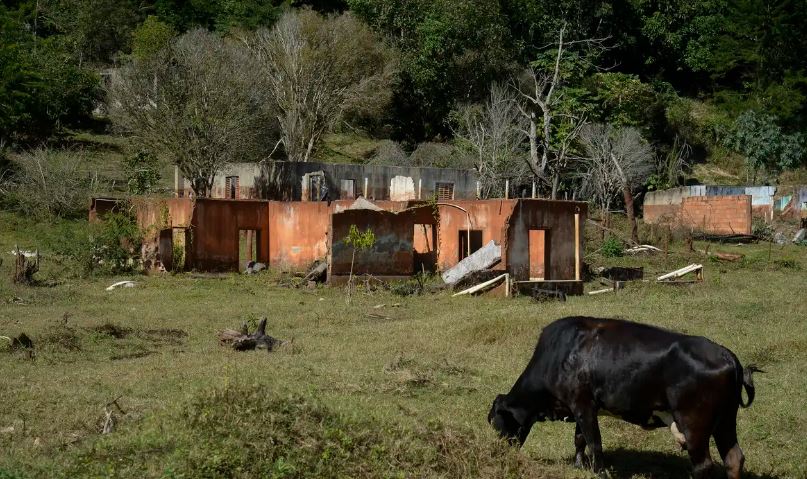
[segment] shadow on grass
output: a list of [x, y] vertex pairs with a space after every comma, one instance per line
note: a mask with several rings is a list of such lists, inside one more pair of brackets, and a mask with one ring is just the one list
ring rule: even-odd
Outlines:
[[[687, 478], [691, 477], [691, 464], [686, 454], [678, 455], [653, 451], [640, 451], [628, 449], [604, 450], [605, 464], [611, 479], [629, 479], [637, 475], [645, 476], [660, 479]], [[755, 473], [746, 470], [743, 474], [743, 479], [784, 479], [779, 476]], [[712, 478], [726, 478], [725, 470], [721, 461], [714, 457], [715, 463], [713, 469]]]

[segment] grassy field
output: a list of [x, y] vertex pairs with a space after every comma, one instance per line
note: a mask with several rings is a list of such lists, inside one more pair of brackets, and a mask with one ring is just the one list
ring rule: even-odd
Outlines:
[[[276, 275], [201, 277], [190, 274], [135, 278], [138, 287], [107, 292], [104, 287], [121, 278], [71, 279], [45, 254], [43, 286], [27, 287], [10, 284], [11, 244], [35, 248], [49, 229], [0, 212], [0, 335], [28, 334], [36, 344], [34, 356], [0, 346], [0, 478], [69, 477], [594, 477], [573, 467], [573, 424], [538, 423], [521, 452], [498, 442], [485, 417], [495, 394], [507, 391], [526, 364], [541, 328], [558, 317], [577, 314], [628, 318], [710, 338], [732, 349], [745, 364], [755, 362], [767, 372], [756, 376], [757, 398], [752, 407], [739, 413], [739, 438], [747, 458], [747, 478], [807, 478], [807, 248], [766, 244], [718, 248], [747, 255], [741, 263], [704, 262], [706, 282], [686, 287], [636, 282], [620, 293], [568, 298], [568, 302], [537, 303], [530, 299], [452, 298], [446, 293], [401, 297], [386, 292], [358, 293], [348, 305], [342, 289], [292, 289], [278, 286]], [[688, 477], [689, 463], [667, 430], [648, 431], [606, 417], [600, 421], [610, 478]], [[216, 332], [267, 316], [269, 334], [293, 341], [276, 352], [235, 352], [217, 344]], [[676, 252], [666, 257], [605, 259], [593, 254], [586, 259], [598, 265], [642, 264], [649, 276], [705, 259]], [[101, 435], [106, 407], [116, 417], [113, 432]]]

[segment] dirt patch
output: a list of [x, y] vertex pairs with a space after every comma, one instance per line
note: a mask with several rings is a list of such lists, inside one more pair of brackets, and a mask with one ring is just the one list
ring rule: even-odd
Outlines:
[[119, 354], [110, 356], [110, 359], [114, 361], [119, 360], [136, 359], [146, 357], [151, 355], [156, 354], [156, 351], [139, 351], [141, 352], [136, 352], [123, 354]]
[[106, 323], [91, 329], [94, 331], [106, 335], [110, 336], [116, 339], [122, 339], [128, 336], [132, 331], [132, 329], [120, 326], [110, 323]]

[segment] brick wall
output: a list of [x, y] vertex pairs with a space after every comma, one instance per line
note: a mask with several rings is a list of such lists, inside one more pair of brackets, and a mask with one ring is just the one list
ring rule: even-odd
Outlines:
[[730, 196], [703, 196], [682, 198], [680, 224], [702, 232], [717, 234], [751, 234], [751, 195], [734, 195]]

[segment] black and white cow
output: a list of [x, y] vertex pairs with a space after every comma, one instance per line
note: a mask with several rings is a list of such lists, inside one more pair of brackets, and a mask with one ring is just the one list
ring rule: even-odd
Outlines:
[[[585, 317], [566, 317], [549, 324], [542, 332], [531, 360], [508, 394], [497, 395], [487, 419], [501, 435], [519, 446], [523, 444], [535, 422], [549, 420], [575, 422], [576, 466], [581, 467], [590, 462], [584, 451], [589, 448], [591, 467], [595, 470], [602, 468], [602, 447], [597, 415], [612, 415], [647, 429], [669, 426], [678, 443], [687, 450], [694, 467], [694, 478], [706, 477], [712, 466], [709, 450], [709, 439], [713, 436], [728, 473], [729, 479], [739, 479], [745, 459], [736, 437], [736, 417], [739, 406], [748, 407], [754, 399], [753, 372], [760, 371], [751, 365], [744, 370], [736, 356], [728, 349], [702, 337], [685, 335], [646, 325], [620, 320]], [[747, 404], [742, 401], [741, 390], [744, 386], [748, 399]]]

